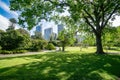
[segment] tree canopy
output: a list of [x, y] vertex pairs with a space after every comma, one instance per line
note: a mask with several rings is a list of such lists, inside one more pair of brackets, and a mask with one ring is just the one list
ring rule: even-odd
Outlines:
[[40, 22], [41, 19], [45, 19], [48, 20], [52, 17], [57, 15], [58, 17], [59, 13], [62, 13], [67, 10], [69, 13], [70, 14], [69, 17], [73, 19], [75, 21], [74, 25], [76, 23], [80, 23], [81, 21], [81, 20], [89, 25], [89, 28], [92, 29], [93, 32], [96, 37], [96, 44], [97, 48], [96, 53], [100, 54], [104, 53], [103, 50], [102, 46], [102, 42], [101, 38], [103, 30], [107, 24], [110, 19], [112, 19], [113, 20], [115, 15], [119, 15], [120, 11], [120, 0], [28, 0], [10, 0], [11, 8], [11, 10], [20, 11], [21, 13], [19, 17], [19, 24], [21, 24], [26, 27], [27, 25], [28, 29], [30, 29]]

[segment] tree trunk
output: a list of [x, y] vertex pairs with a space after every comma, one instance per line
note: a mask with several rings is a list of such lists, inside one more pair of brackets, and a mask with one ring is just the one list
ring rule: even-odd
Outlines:
[[63, 42], [62, 44], [62, 50], [64, 53], [65, 50], [65, 46]]
[[65, 48], [66, 47], [62, 46], [62, 50], [64, 53], [65, 49]]
[[96, 34], [96, 49], [97, 47], [96, 52], [98, 54], [104, 54], [102, 43], [101, 35], [99, 34], [100, 35]]

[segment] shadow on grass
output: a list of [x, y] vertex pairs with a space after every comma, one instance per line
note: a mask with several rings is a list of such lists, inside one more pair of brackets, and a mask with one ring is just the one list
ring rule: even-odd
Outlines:
[[120, 48], [118, 47], [113, 47], [109, 49], [105, 49], [108, 50], [120, 51]]
[[[58, 52], [53, 52], [55, 53], [50, 53], [46, 54], [36, 55], [20, 57], [18, 58], [28, 59], [26, 60], [30, 60], [32, 59], [36, 61], [25, 64], [18, 65], [10, 67], [2, 68], [0, 70], [0, 80], [118, 80], [116, 79], [120, 78], [120, 56], [118, 55], [104, 55], [86, 54], [75, 54], [77, 53], [71, 54], [65, 54], [69, 52], [64, 53]], [[12, 59], [13, 58], [8, 58], [8, 60]]]

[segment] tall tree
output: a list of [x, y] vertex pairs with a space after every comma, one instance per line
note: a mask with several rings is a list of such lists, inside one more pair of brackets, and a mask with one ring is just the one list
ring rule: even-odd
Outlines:
[[96, 53], [99, 54], [104, 54], [103, 50], [102, 41], [101, 39], [103, 30], [107, 24], [110, 19], [116, 15], [120, 13], [120, 0], [28, 0], [10, 0], [11, 5], [11, 9], [17, 11], [21, 11], [21, 15], [19, 17], [19, 23], [25, 26], [26, 23], [29, 29], [30, 29], [34, 26], [42, 19], [47, 19], [47, 20], [51, 17], [52, 17], [58, 13], [56, 12], [60, 12], [61, 13], [65, 11], [65, 10], [69, 10], [68, 11], [70, 15], [68, 16], [75, 20], [75, 22], [79, 22], [81, 18], [85, 23], [87, 23], [92, 30], [94, 34], [96, 37], [96, 44], [97, 48]]

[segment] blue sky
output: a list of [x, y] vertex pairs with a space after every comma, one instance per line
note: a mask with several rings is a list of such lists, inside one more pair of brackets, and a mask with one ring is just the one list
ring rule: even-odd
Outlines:
[[17, 18], [18, 16], [17, 12], [11, 11], [9, 7], [10, 3], [9, 4], [9, 0], [1, 0], [0, 3], [0, 14], [5, 17], [9, 19], [10, 18]]
[[10, 3], [9, 4], [9, 0], [0, 0], [0, 29], [3, 29], [4, 30], [8, 28], [9, 24], [9, 19], [12, 18], [16, 18], [17, 20], [18, 16], [18, 13], [14, 11], [11, 11], [9, 7]]
[[[12, 11], [10, 10], [9, 5], [10, 5], [9, 0], [0, 0], [0, 29], [4, 29], [5, 30], [8, 26], [9, 25], [9, 18], [16, 18], [17, 19], [18, 18], [18, 13], [14, 11]], [[113, 22], [113, 26], [119, 26], [120, 25], [120, 16], [116, 16], [116, 20]], [[54, 23], [52, 25], [54, 25]], [[48, 24], [51, 25], [48, 23]], [[45, 23], [46, 24], [46, 23]], [[46, 25], [45, 26], [46, 26]]]
[[[9, 4], [9, 0], [0, 0], [0, 29], [3, 29], [4, 30], [8, 28], [9, 24], [9, 18], [16, 18], [17, 20], [18, 16], [18, 13], [14, 11], [11, 11], [9, 7], [10, 3]], [[56, 34], [56, 25], [52, 22], [43, 22], [43, 29], [50, 28], [48, 27], [53, 27], [54, 25], [54, 29], [53, 29]], [[30, 31], [30, 32], [32, 35], [35, 29], [35, 27]]]

